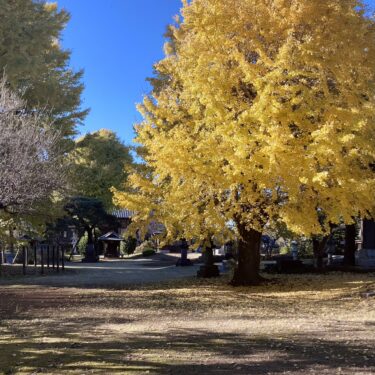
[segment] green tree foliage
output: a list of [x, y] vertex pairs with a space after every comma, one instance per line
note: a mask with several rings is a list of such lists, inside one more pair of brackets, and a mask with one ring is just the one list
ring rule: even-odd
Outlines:
[[[79, 197], [74, 197], [66, 204], [64, 208], [67, 214], [66, 218], [61, 220], [65, 220], [66, 224], [74, 225], [77, 230], [80, 237], [87, 233], [87, 243], [92, 245], [95, 241], [94, 234], [95, 229], [106, 230], [109, 228], [115, 228], [117, 223], [115, 217], [107, 213], [101, 201], [95, 198]], [[61, 222], [58, 226], [61, 227]]]
[[42, 108], [49, 110], [54, 120], [54, 124], [61, 132], [62, 136], [69, 137], [75, 134], [76, 124], [81, 122], [88, 112], [81, 109], [81, 95], [83, 88], [82, 79], [82, 71], [75, 72], [69, 67], [70, 51], [64, 50], [59, 45], [61, 34], [70, 17], [66, 10], [57, 10], [57, 4], [31, 0], [0, 0], [0, 72], [5, 71], [11, 88], [16, 91], [24, 92], [24, 97], [30, 110]]
[[137, 245], [137, 241], [135, 237], [129, 236], [126, 240], [120, 243], [120, 251], [124, 254], [130, 255], [134, 253], [136, 249]]
[[121, 142], [114, 132], [104, 129], [100, 130], [86, 135], [76, 141], [76, 147], [72, 155], [73, 161], [72, 172], [73, 186], [79, 195], [94, 198], [100, 199], [108, 210], [112, 205], [112, 194], [111, 187], [120, 188], [127, 177], [126, 168], [132, 165], [133, 160], [128, 147]]

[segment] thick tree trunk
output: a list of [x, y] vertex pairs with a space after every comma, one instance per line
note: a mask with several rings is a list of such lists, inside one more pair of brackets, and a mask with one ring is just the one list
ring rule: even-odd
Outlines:
[[355, 259], [356, 245], [355, 241], [356, 237], [356, 228], [355, 224], [350, 224], [352, 225], [346, 225], [345, 232], [345, 239], [344, 260], [344, 264], [348, 266], [355, 266]]
[[248, 230], [245, 225], [241, 223], [237, 223], [237, 227], [239, 232], [240, 237], [238, 245], [238, 263], [233, 276], [231, 283], [234, 286], [238, 286], [259, 285], [262, 280], [261, 276], [259, 275], [260, 261], [260, 253], [261, 237], [262, 233], [253, 229]]
[[87, 227], [86, 226], [86, 231], [88, 235], [88, 238], [85, 253], [85, 258], [81, 260], [83, 261], [81, 262], [94, 262], [98, 261], [95, 244], [93, 240], [93, 228]]
[[325, 247], [330, 236], [326, 236], [321, 240], [320, 241], [317, 237], [313, 238], [313, 250], [315, 261], [315, 265], [318, 270], [322, 270], [324, 266], [323, 262], [324, 254]]
[[205, 253], [205, 265], [210, 266], [214, 264], [213, 246], [211, 243], [211, 246], [206, 248]]

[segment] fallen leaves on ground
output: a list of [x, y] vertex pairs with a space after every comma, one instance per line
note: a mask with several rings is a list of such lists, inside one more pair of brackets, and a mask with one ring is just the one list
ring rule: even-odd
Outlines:
[[261, 286], [233, 289], [224, 278], [207, 280], [188, 279], [153, 285], [133, 286], [122, 290], [63, 288], [12, 285], [0, 290], [0, 373], [17, 374], [43, 373], [58, 374], [108, 373], [119, 374], [196, 374], [217, 374], [312, 373], [369, 374], [375, 371], [374, 351], [375, 337], [375, 298], [364, 298], [360, 295], [365, 291], [375, 289], [374, 274], [333, 273], [325, 275], [293, 275], [273, 276], [271, 281]]

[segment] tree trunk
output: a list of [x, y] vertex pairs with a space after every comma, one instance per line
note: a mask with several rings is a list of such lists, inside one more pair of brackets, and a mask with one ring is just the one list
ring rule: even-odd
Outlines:
[[318, 270], [322, 270], [324, 265], [323, 263], [324, 253], [325, 247], [329, 238], [329, 236], [325, 236], [322, 240], [317, 239], [319, 238], [314, 237], [312, 241], [313, 243], [313, 250], [315, 261], [315, 265]]
[[210, 246], [206, 248], [204, 256], [205, 258], [205, 264], [206, 266], [210, 266], [214, 264], [213, 246], [212, 243]]
[[97, 234], [96, 233], [95, 227], [92, 228], [93, 238], [93, 242], [96, 249], [98, 246]]
[[9, 239], [10, 237], [9, 245], [9, 249], [12, 255], [13, 253], [14, 255], [14, 245], [15, 241], [13, 228], [11, 225], [9, 228]]
[[355, 241], [356, 237], [356, 228], [355, 224], [350, 224], [352, 225], [346, 225], [345, 232], [345, 239], [344, 260], [344, 264], [348, 266], [355, 266], [355, 259], [356, 245]]
[[261, 276], [259, 275], [260, 261], [260, 249], [262, 232], [252, 229], [248, 230], [245, 225], [241, 223], [237, 223], [237, 227], [239, 232], [240, 237], [238, 245], [238, 263], [234, 273], [231, 285], [238, 286], [259, 285], [262, 280]]
[[87, 240], [87, 244], [92, 244], [94, 243], [93, 238], [93, 233], [91, 228], [90, 227], [86, 227], [87, 237], [88, 235]]

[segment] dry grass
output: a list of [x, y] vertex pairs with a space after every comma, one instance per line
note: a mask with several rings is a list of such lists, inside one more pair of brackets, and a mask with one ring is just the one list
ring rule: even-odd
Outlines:
[[328, 275], [278, 276], [272, 283], [259, 287], [234, 289], [226, 285], [225, 280], [185, 280], [151, 286], [133, 287], [121, 290], [112, 290], [8, 286], [0, 290], [0, 368], [4, 374], [28, 374], [37, 373], [60, 374], [246, 374], [306, 374], [368, 374], [375, 373], [375, 298], [361, 298], [360, 291], [375, 290], [375, 275], [337, 273]]

